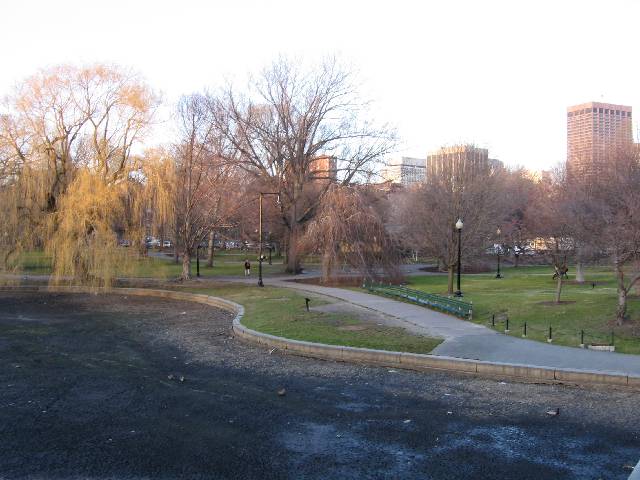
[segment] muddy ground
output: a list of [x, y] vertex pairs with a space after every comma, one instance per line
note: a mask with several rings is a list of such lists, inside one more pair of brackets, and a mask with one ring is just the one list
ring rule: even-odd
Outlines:
[[[626, 479], [640, 456], [639, 393], [622, 389], [527, 384], [438, 373], [420, 373], [329, 362], [283, 355], [239, 342], [230, 335], [231, 315], [204, 305], [160, 299], [106, 295], [10, 293], [0, 293], [0, 478], [111, 479], [169, 478], [254, 479], [400, 478], [431, 479], [598, 479]], [[552, 417], [545, 412], [558, 408], [561, 414]]]

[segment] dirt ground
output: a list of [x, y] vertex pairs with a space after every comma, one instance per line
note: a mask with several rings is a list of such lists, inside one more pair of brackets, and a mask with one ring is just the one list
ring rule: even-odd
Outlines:
[[[630, 390], [516, 383], [439, 373], [420, 373], [286, 356], [242, 343], [231, 336], [231, 314], [195, 303], [116, 295], [0, 293], [0, 478], [111, 479], [328, 479], [406, 479], [626, 479], [640, 456], [639, 394]], [[545, 412], [558, 408], [561, 414], [552, 417]]]

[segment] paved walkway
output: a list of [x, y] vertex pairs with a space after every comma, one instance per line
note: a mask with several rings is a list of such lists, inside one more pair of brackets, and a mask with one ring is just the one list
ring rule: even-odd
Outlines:
[[593, 371], [631, 375], [640, 375], [640, 355], [634, 355], [596, 351], [553, 345], [504, 335], [486, 327], [422, 307], [379, 296], [351, 290], [288, 281], [285, 277], [277, 279], [271, 278], [264, 280], [270, 285], [294, 289], [328, 296], [395, 317], [403, 321], [407, 330], [445, 339], [433, 352], [433, 354], [486, 361], [510, 363], [546, 367]]

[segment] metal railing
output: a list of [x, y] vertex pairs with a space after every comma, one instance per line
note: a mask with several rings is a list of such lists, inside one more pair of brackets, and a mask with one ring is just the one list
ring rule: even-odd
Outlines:
[[449, 313], [459, 317], [471, 320], [473, 317], [473, 307], [472, 303], [452, 298], [411, 289], [402, 286], [385, 284], [372, 282], [365, 282], [362, 287], [373, 293], [399, 298], [419, 305]]
[[591, 346], [601, 346], [614, 347], [616, 340], [614, 329], [607, 331], [603, 330], [599, 331], [595, 330], [575, 329], [567, 328], [563, 326], [548, 324], [549, 325], [532, 324], [525, 321], [520, 321], [510, 318], [506, 311], [500, 311], [502, 312], [490, 313], [485, 317], [483, 314], [479, 322], [497, 331], [510, 335], [542, 341], [546, 340], [549, 344], [556, 341], [563, 345], [573, 345], [585, 348]]

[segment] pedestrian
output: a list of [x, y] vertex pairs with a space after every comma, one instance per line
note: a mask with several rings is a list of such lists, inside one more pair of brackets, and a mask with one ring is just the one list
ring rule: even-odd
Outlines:
[[248, 259], [245, 259], [244, 265], [245, 271], [245, 276], [250, 276], [250, 271], [251, 267], [250, 263]]

